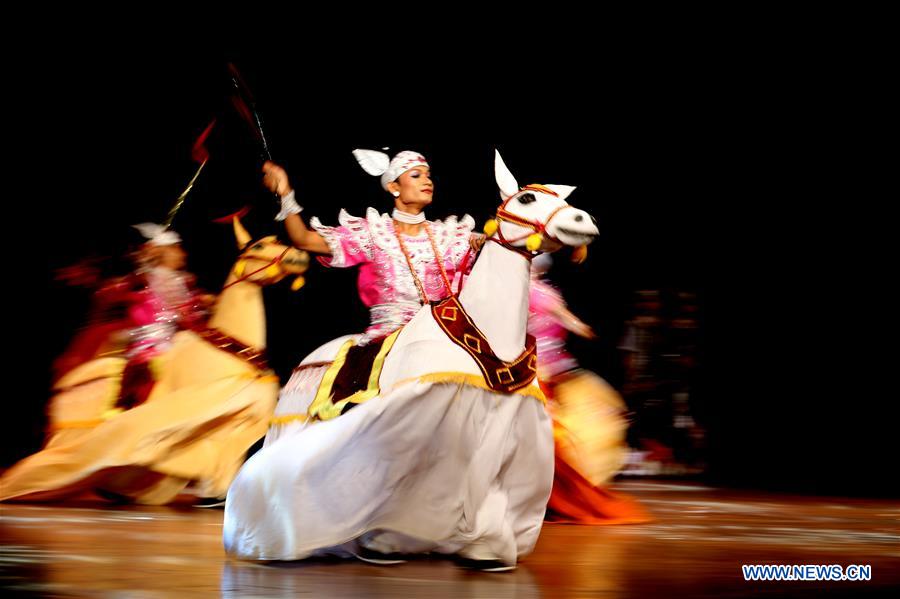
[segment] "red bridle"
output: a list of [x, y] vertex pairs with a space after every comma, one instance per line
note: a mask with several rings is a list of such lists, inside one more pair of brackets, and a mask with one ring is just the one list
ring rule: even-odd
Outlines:
[[495, 234], [500, 238], [496, 240], [493, 236], [488, 239], [497, 243], [520, 254], [530, 260], [537, 254], [514, 246], [511, 244], [520, 241], [536, 233], [540, 234], [551, 240], [557, 240], [552, 236], [547, 234], [546, 230], [553, 218], [564, 209], [572, 206], [565, 202], [561, 206], [555, 209], [543, 223], [526, 219], [506, 210], [507, 203], [518, 197], [522, 192], [533, 191], [559, 197], [557, 193], [548, 187], [537, 184], [532, 184], [523, 187], [517, 192], [506, 199], [496, 212], [496, 220], [509, 222], [532, 230], [533, 232], [511, 239], [505, 238], [499, 225]]
[[[234, 281], [223, 287], [223, 291], [231, 286], [244, 281], [256, 274], [272, 266], [280, 263], [291, 249], [288, 245], [282, 253], [265, 264], [261, 267], [253, 271], [238, 278]], [[244, 260], [246, 255], [250, 254], [250, 250], [242, 254], [239, 258], [239, 260]]]

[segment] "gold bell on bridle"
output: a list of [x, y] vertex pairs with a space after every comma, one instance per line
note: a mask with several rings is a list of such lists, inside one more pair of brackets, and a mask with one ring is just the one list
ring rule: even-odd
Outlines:
[[538, 250], [541, 246], [543, 242], [543, 235], [539, 233], [535, 233], [527, 237], [526, 242], [526, 249], [533, 252]]
[[294, 280], [291, 285], [291, 291], [297, 291], [302, 288], [305, 284], [305, 278], [298, 275]]
[[234, 267], [234, 273], [236, 277], [241, 277], [245, 271], [246, 265], [246, 260], [238, 260]]
[[489, 236], [493, 235], [497, 231], [499, 227], [499, 222], [495, 219], [489, 219], [485, 224], [483, 229], [485, 234]]
[[281, 272], [281, 268], [278, 264], [274, 264], [266, 267], [265, 273], [267, 277], [274, 278], [278, 276]]

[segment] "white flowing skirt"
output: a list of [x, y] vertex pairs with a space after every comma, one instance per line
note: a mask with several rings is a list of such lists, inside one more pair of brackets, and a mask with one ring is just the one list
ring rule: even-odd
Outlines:
[[348, 555], [359, 543], [382, 553], [455, 553], [473, 559], [497, 559], [510, 564], [532, 550], [538, 538], [552, 484], [554, 457], [552, 425], [543, 405], [534, 398], [520, 395], [501, 395], [469, 385], [413, 382], [398, 386], [330, 421], [298, 424], [268, 437], [267, 444], [244, 465], [228, 492], [224, 522], [224, 543], [228, 554], [244, 559], [293, 560], [326, 553]]
[[348, 339], [361, 337], [361, 335], [347, 335], [335, 339], [321, 346], [303, 359], [286, 385], [281, 389], [276, 407], [265, 438], [264, 446], [268, 446], [285, 434], [293, 434], [306, 426], [306, 413], [315, 396], [325, 373], [341, 347]]

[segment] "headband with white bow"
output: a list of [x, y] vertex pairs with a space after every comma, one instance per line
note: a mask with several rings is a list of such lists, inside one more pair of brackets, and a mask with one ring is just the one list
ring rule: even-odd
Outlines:
[[136, 229], [148, 240], [147, 243], [156, 246], [167, 246], [181, 243], [181, 237], [174, 231], [169, 229], [165, 226], [153, 223], [141, 223], [132, 226]]
[[399, 153], [391, 160], [384, 152], [362, 149], [356, 149], [352, 153], [363, 169], [372, 176], [381, 176], [381, 186], [387, 190], [387, 185], [395, 180], [405, 172], [417, 166], [429, 167], [427, 161], [420, 153], [412, 151], [403, 151]]

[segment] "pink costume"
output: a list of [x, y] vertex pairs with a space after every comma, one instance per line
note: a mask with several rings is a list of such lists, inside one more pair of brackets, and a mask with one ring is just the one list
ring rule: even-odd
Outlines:
[[[391, 216], [369, 208], [365, 218], [354, 217], [342, 210], [339, 215], [340, 227], [324, 227], [317, 218], [311, 219], [311, 225], [328, 243], [332, 255], [318, 258], [324, 265], [337, 268], [359, 265], [358, 290], [362, 301], [370, 310], [370, 325], [358, 343], [362, 344], [386, 336], [404, 325], [418, 312], [422, 305], [421, 297], [396, 234]], [[467, 215], [460, 220], [450, 217], [444, 221], [428, 221], [426, 226], [430, 231], [449, 280], [457, 287], [458, 270], [470, 248], [469, 240], [475, 224], [473, 218]], [[452, 293], [444, 284], [429, 235], [425, 231], [417, 236], [402, 236], [404, 246], [430, 301], [444, 299]], [[475, 261], [471, 256], [468, 265]]]
[[193, 287], [193, 275], [161, 267], [155, 267], [142, 274], [146, 284], [142, 289], [132, 292], [128, 315], [133, 327], [130, 332], [129, 358], [138, 362], [144, 362], [169, 349], [174, 335], [179, 329], [188, 329], [198, 327], [205, 319], [205, 312]]
[[538, 376], [543, 380], [578, 367], [577, 361], [565, 350], [565, 342], [568, 332], [560, 323], [556, 311], [566, 305], [560, 292], [550, 284], [541, 280], [533, 272], [529, 294], [530, 304], [527, 331], [535, 336], [537, 344], [538, 368]]

